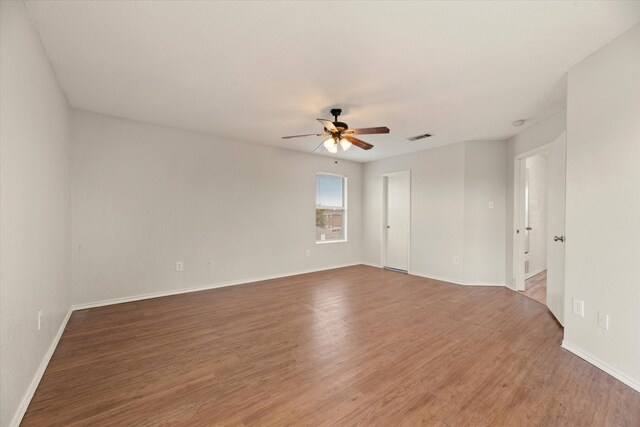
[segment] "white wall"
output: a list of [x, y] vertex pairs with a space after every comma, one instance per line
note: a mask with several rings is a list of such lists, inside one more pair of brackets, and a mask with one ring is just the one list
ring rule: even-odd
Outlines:
[[465, 143], [465, 177], [464, 234], [463, 279], [464, 283], [477, 284], [505, 284], [505, 243], [505, 230], [506, 142], [502, 141], [471, 141]]
[[[337, 165], [330, 158], [240, 142], [97, 114], [74, 111], [72, 190], [73, 222], [73, 302], [79, 304], [160, 292], [173, 291], [360, 262], [362, 254], [361, 200], [362, 192], [362, 164], [340, 160]], [[315, 245], [315, 172], [339, 173], [348, 176], [348, 242]], [[184, 261], [184, 272], [175, 272], [175, 261]], [[306, 249], [311, 249], [311, 257], [306, 256]]]
[[538, 154], [526, 159], [526, 166], [528, 173], [528, 199], [529, 225], [533, 228], [529, 233], [529, 272], [528, 276], [531, 276], [546, 269], [547, 265], [547, 195], [548, 179], [547, 166], [548, 160], [547, 155]]
[[[364, 167], [364, 261], [378, 267], [381, 263], [383, 220], [382, 174], [404, 170], [411, 170], [411, 242], [410, 273], [461, 283], [486, 284], [504, 284], [504, 215], [505, 141], [474, 141], [439, 147], [411, 154], [368, 163]], [[453, 256], [458, 256], [461, 263], [456, 266], [453, 262]], [[489, 210], [489, 201], [494, 201], [494, 208]]]
[[[32, 382], [70, 307], [71, 290], [70, 243], [70, 186], [69, 111], [66, 101], [27, 14], [23, 3], [2, 1], [0, 5], [0, 192], [0, 335], [1, 339], [0, 354], [0, 425], [7, 427], [16, 414], [26, 408], [20, 406]], [[44, 317], [43, 329], [37, 331], [37, 311], [43, 309]]]
[[523, 131], [507, 140], [506, 191], [506, 258], [505, 267], [506, 271], [505, 275], [508, 286], [513, 287], [515, 280], [513, 270], [513, 249], [514, 227], [513, 223], [514, 211], [514, 167], [515, 157], [526, 152], [530, 151], [547, 144], [551, 143], [566, 130], [566, 110], [559, 113]]
[[[640, 391], [640, 90], [640, 24], [636, 26], [571, 69], [568, 75], [566, 257], [565, 343], [615, 371]], [[571, 300], [574, 296], [585, 300], [585, 317], [580, 317], [571, 313]], [[602, 311], [610, 315], [609, 331], [598, 327], [597, 311]]]

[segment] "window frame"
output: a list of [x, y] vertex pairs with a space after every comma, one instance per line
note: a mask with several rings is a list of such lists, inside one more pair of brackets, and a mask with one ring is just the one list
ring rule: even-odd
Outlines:
[[[347, 210], [348, 202], [348, 177], [344, 175], [325, 172], [316, 172], [314, 176], [316, 179], [318, 175], [334, 176], [342, 179], [343, 205], [342, 207], [336, 206], [319, 206], [316, 202], [314, 212], [314, 218], [318, 209], [342, 209], [343, 215], [344, 238], [337, 240], [320, 240], [314, 239], [317, 245], [336, 243], [344, 243], [348, 241], [348, 208]], [[316, 201], [317, 200], [318, 196], [317, 180], [314, 180]]]

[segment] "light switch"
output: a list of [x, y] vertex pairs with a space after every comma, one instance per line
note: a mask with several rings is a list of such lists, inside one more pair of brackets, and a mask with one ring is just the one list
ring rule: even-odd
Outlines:
[[576, 298], [573, 298], [573, 313], [579, 316], [584, 317], [584, 301]]
[[598, 323], [599, 327], [604, 328], [602, 329], [608, 330], [609, 324], [609, 316], [608, 314], [601, 311], [599, 311], [598, 314]]

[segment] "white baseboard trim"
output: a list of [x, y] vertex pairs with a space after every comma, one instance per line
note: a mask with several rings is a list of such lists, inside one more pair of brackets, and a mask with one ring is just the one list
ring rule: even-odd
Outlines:
[[382, 265], [375, 264], [371, 263], [362, 262], [361, 265], [363, 265], [376, 268], [383, 268]]
[[464, 282], [459, 280], [446, 277], [429, 274], [422, 273], [414, 271], [409, 271], [409, 274], [426, 278], [441, 281], [464, 286], [481, 286], [504, 287], [508, 287], [504, 284], [489, 283], [477, 282]]
[[574, 345], [566, 341], [566, 339], [562, 341], [562, 347], [570, 352], [586, 361], [612, 376], [613, 377], [622, 382], [636, 391], [640, 392], [640, 383], [633, 380], [607, 364], [596, 357]]
[[525, 280], [530, 278], [548, 269], [547, 268], [546, 266], [543, 267], [533, 272], [531, 272], [525, 275]]
[[515, 279], [512, 279], [512, 280], [505, 284], [505, 287], [514, 291], [516, 291], [515, 286]]
[[18, 427], [20, 424], [25, 413], [46, 369], [55, 350], [68, 322], [68, 321], [74, 309], [70, 308], [67, 313], [51, 343], [40, 364], [26, 392], [23, 397], [17, 410], [9, 426], [14, 427]]
[[229, 281], [182, 289], [174, 289], [170, 290], [110, 299], [86, 303], [76, 304], [72, 305], [72, 310], [80, 310], [143, 300], [195, 292], [219, 288], [246, 284], [263, 281], [299, 275], [328, 270], [354, 266], [362, 263], [349, 263], [319, 268], [305, 270], [250, 278], [233, 281]]
[[466, 286], [474, 286], [493, 287], [503, 287], [508, 289], [509, 287], [505, 284], [485, 282], [468, 282], [463, 284]]
[[425, 278], [430, 279], [446, 282], [458, 285], [467, 285], [461, 281], [457, 279], [453, 279], [448, 277], [418, 272], [413, 270], [412, 270], [408, 272], [409, 274]]

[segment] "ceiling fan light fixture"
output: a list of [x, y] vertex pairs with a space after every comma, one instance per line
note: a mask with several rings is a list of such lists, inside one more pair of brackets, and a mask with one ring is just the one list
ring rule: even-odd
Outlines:
[[346, 123], [337, 120], [342, 111], [342, 109], [331, 109], [331, 113], [334, 117], [334, 120], [318, 118], [317, 121], [321, 123], [324, 129], [322, 133], [315, 134], [293, 135], [281, 137], [284, 139], [312, 136], [331, 136], [322, 142], [314, 151], [318, 151], [321, 147], [331, 153], [335, 154], [339, 151], [338, 143], [344, 151], [348, 150], [352, 145], [364, 150], [369, 150], [375, 146], [358, 138], [354, 137], [354, 135], [388, 134], [390, 131], [388, 127], [384, 126], [365, 128], [350, 129]]
[[326, 150], [334, 154], [338, 152], [337, 144], [334, 138], [330, 137], [323, 142], [323, 144]]

